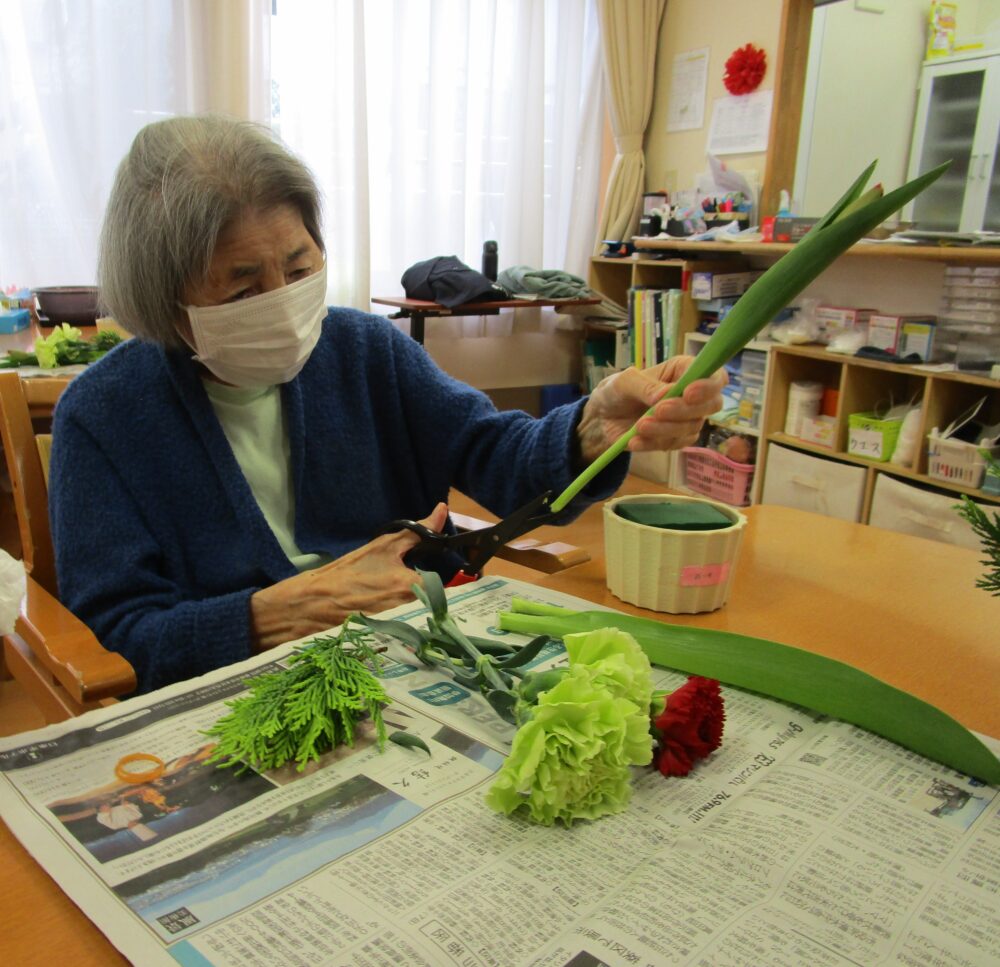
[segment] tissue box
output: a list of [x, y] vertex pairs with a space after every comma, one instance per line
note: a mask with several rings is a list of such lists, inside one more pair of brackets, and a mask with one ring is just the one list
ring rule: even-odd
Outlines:
[[784, 216], [775, 216], [772, 232], [772, 241], [777, 242], [797, 242], [808, 232], [819, 219], [815, 217], [806, 217]]
[[896, 315], [875, 314], [870, 317], [868, 325], [868, 344], [897, 354], [899, 345], [904, 317]]
[[27, 329], [30, 323], [30, 312], [26, 309], [0, 310], [0, 334], [12, 334]]
[[915, 353], [925, 362], [931, 360], [933, 355], [933, 345], [936, 322], [933, 317], [904, 317], [900, 334], [898, 354], [904, 356]]

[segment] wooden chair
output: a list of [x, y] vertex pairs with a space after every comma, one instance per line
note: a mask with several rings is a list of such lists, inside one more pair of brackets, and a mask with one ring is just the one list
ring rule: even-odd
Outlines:
[[17, 372], [0, 373], [0, 434], [10, 476], [27, 580], [26, 594], [13, 633], [3, 637], [3, 660], [7, 671], [39, 707], [48, 722], [57, 722], [100, 706], [134, 690], [136, 681], [133, 669], [123, 657], [104, 648], [89, 629], [59, 602], [47, 505], [47, 441], [44, 435], [37, 437], [31, 417], [49, 414], [68, 379], [54, 378], [23, 380]]

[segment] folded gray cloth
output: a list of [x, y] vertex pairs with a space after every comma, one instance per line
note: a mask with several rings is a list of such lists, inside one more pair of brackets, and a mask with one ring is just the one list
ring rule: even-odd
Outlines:
[[530, 294], [545, 298], [581, 298], [590, 296], [591, 292], [584, 279], [567, 272], [559, 270], [534, 269], [528, 266], [519, 265], [503, 270], [498, 277], [498, 282], [515, 295], [521, 293]]

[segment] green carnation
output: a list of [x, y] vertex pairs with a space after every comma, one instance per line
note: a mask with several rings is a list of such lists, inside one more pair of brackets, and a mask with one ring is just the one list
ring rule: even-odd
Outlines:
[[638, 642], [628, 633], [615, 628], [605, 628], [592, 631], [567, 635], [563, 638], [571, 666], [583, 665], [591, 668], [597, 681], [605, 685], [617, 696], [625, 698], [643, 708], [649, 707], [653, 690], [650, 662]]
[[590, 666], [572, 666], [555, 686], [541, 695], [530, 719], [518, 729], [509, 756], [487, 795], [487, 804], [496, 811], [509, 814], [521, 809], [535, 822], [551, 826], [557, 819], [570, 826], [575, 819], [596, 819], [604, 815], [619, 812], [626, 807], [631, 794], [629, 766], [648, 764], [653, 756], [647, 708], [619, 696], [598, 680]]
[[55, 368], [58, 364], [55, 345], [48, 343], [43, 337], [37, 337], [35, 341], [35, 354], [37, 358], [39, 366], [43, 368]]
[[54, 368], [67, 362], [60, 355], [62, 350], [71, 344], [82, 343], [83, 337], [81, 330], [66, 323], [60, 323], [47, 337], [36, 337], [34, 347], [39, 366], [43, 368]]

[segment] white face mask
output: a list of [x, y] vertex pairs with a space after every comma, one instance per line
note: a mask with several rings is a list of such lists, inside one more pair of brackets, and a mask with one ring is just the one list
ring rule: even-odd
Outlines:
[[319, 339], [322, 321], [326, 314], [326, 263], [322, 269], [303, 279], [278, 289], [223, 305], [205, 307], [183, 306], [191, 323], [194, 358], [222, 381], [241, 387], [266, 387], [290, 381], [301, 371]]

